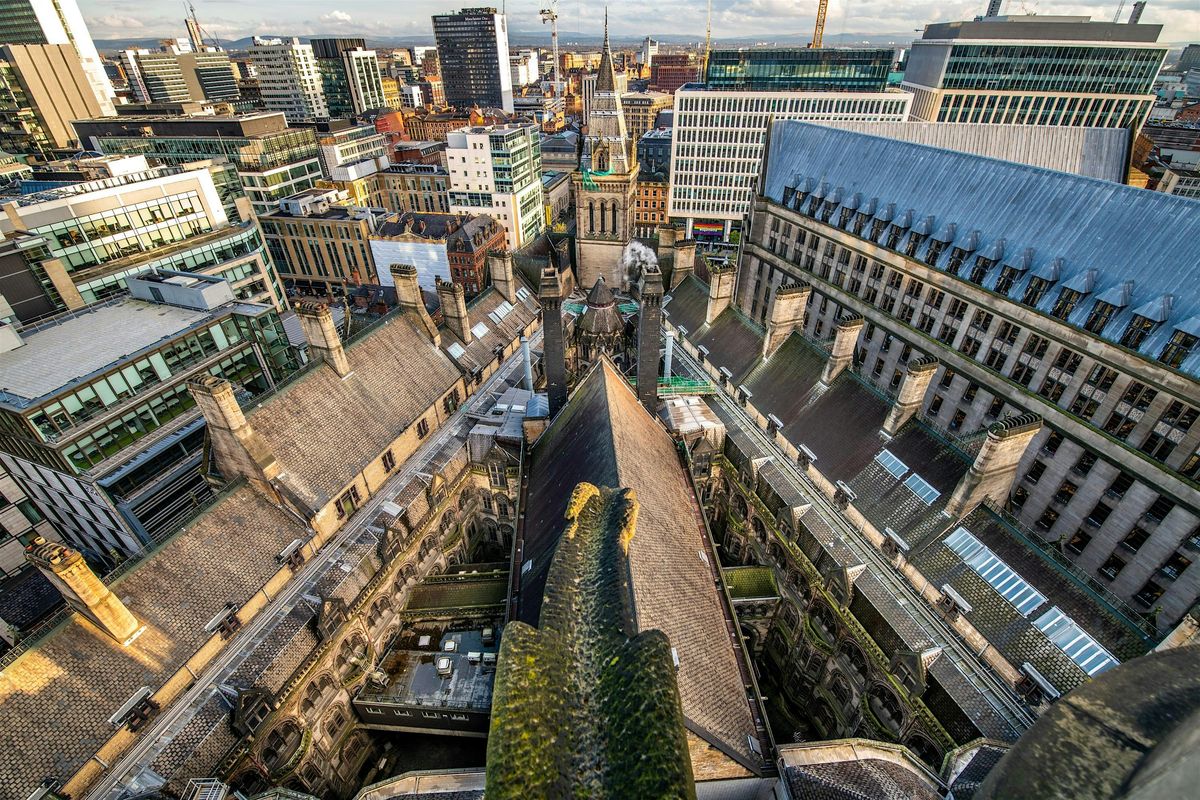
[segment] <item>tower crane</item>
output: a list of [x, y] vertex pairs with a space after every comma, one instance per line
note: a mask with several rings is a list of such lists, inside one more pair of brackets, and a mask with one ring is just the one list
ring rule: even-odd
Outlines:
[[549, 8], [540, 10], [540, 14], [543, 24], [549, 22], [551, 26], [551, 31], [553, 59], [552, 85], [555, 96], [561, 96], [562, 92], [558, 81], [560, 69], [559, 47], [558, 40], [557, 21], [559, 16], [557, 11], [558, 1], [552, 0]]
[[815, 24], [813, 39], [810, 44], [810, 48], [821, 48], [823, 45], [823, 35], [825, 24], [828, 4], [828, 0], [819, 0], [819, 2]]

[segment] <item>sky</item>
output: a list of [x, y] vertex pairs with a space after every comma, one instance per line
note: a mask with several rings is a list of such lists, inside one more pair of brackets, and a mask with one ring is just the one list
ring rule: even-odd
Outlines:
[[[202, 27], [219, 38], [234, 39], [257, 34], [290, 35], [427, 36], [432, 44], [431, 14], [484, 5], [484, 0], [193, 0]], [[930, 0], [830, 0], [825, 36], [842, 33], [883, 34], [913, 34], [929, 22], [969, 19], [984, 12], [987, 0], [968, 2], [934, 2]], [[182, 20], [186, 12], [184, 0], [78, 0], [94, 38], [162, 38], [186, 36]], [[811, 33], [818, 0], [713, 0], [713, 31], [716, 42], [723, 36], [768, 40], [781, 33]], [[614, 0], [609, 5], [611, 34], [628, 40], [656, 34], [691, 35], [703, 38], [707, 0]], [[1141, 21], [1164, 25], [1161, 42], [1200, 42], [1200, 0], [1150, 0]], [[1102, 5], [1046, 2], [1039, 0], [1004, 0], [1003, 13], [1087, 15], [1094, 19], [1111, 20], [1121, 0]], [[559, 0], [560, 31], [601, 31], [604, 4], [598, 0]], [[533, 30], [542, 27], [537, 13], [549, 0], [507, 0], [506, 9], [511, 30]], [[1134, 0], [1126, 0], [1121, 19], [1126, 18]]]

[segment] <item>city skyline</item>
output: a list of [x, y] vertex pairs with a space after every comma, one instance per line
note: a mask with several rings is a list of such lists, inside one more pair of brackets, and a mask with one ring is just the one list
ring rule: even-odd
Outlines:
[[[436, 0], [422, 5], [420, 14], [377, 0], [360, 0], [342, 4], [305, 0], [283, 3], [276, 0], [250, 5], [224, 0], [203, 0], [195, 11], [208, 34], [224, 39], [237, 39], [256, 34], [291, 35], [427, 36], [433, 42], [431, 15], [453, 11], [469, 5], [458, 0]], [[924, 24], [973, 18], [985, 12], [985, 2], [930, 3], [923, 0], [894, 3], [872, 0], [850, 6], [843, 0], [833, 0], [829, 6], [826, 36], [850, 35], [877, 36], [895, 34], [900, 41], [910, 32], [915, 39]], [[713, 0], [713, 39], [763, 37], [763, 41], [811, 33], [817, 3], [786, 0]], [[175, 10], [172, 3], [155, 3], [153, 11], [131, 0], [80, 0], [80, 5], [95, 39], [184, 37], [183, 8]], [[611, 3], [608, 8], [611, 34], [616, 38], [664, 35], [704, 37], [706, 0], [665, 0], [649, 15], [641, 3]], [[1161, 0], [1147, 5], [1142, 22], [1163, 25], [1162, 42], [1179, 43], [1200, 39], [1200, 10], [1189, 0]], [[1111, 20], [1117, 3], [1044, 3], [1007, 0], [1001, 13], [1090, 16], [1096, 21]], [[559, 4], [560, 27], [564, 34], [598, 32], [603, 28], [603, 6], [568, 0]], [[530, 32], [543, 29], [538, 14], [544, 0], [514, 0], [505, 5], [511, 31]], [[1120, 17], [1126, 19], [1133, 5], [1126, 2]]]

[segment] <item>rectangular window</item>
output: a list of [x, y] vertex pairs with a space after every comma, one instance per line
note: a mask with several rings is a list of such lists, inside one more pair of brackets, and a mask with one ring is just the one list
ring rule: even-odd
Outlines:
[[396, 463], [393, 452], [390, 449], [383, 454], [382, 461], [383, 468], [387, 471], [390, 472], [395, 469]]
[[418, 421], [416, 428], [418, 437], [418, 438], [422, 439], [429, 433], [429, 424], [424, 418]]

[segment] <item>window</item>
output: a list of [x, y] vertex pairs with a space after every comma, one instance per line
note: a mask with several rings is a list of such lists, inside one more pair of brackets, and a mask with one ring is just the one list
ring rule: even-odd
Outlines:
[[1098, 502], [1084, 521], [1094, 527], [1100, 527], [1105, 522], [1112, 512], [1112, 507], [1102, 502]]
[[1077, 555], [1081, 554], [1086, 548], [1092, 539], [1091, 535], [1082, 530], [1078, 530], [1065, 546], [1068, 551]]
[[1100, 365], [1096, 365], [1090, 371], [1085, 382], [1088, 385], [1096, 387], [1098, 390], [1107, 392], [1112, 386], [1118, 375], [1116, 371]]
[[1032, 276], [1021, 301], [1026, 305], [1036, 307], [1040, 302], [1052, 284], [1052, 281], [1043, 278]]
[[910, 470], [907, 465], [888, 450], [883, 448], [876, 456], [874, 460], [884, 467], [893, 477], [898, 479]]
[[1090, 452], [1084, 452], [1073, 466], [1072, 471], [1081, 476], [1086, 476], [1091, 470], [1097, 461], [1097, 456]]
[[1136, 314], [1121, 338], [1120, 343], [1125, 346], [1131, 349], [1137, 349], [1157, 325], [1157, 323], [1145, 317]]
[[1026, 474], [1025, 479], [1030, 483], [1036, 485], [1040, 480], [1046, 469], [1046, 465], [1039, 460], [1035, 460]]
[[1048, 531], [1053, 528], [1059, 517], [1059, 513], [1055, 510], [1047, 508], [1039, 519], [1037, 520], [1036, 525], [1040, 530]]
[[1191, 560], [1176, 552], [1163, 564], [1159, 571], [1160, 575], [1172, 581], [1176, 580], [1190, 564]]
[[393, 451], [390, 449], [384, 453], [382, 457], [382, 465], [386, 472], [390, 472], [395, 469], [396, 463]]
[[1084, 329], [1097, 334], [1101, 334], [1117, 310], [1117, 306], [1101, 301], [1097, 301], [1084, 324]]
[[1055, 454], [1061, 445], [1064, 439], [1063, 435], [1057, 431], [1052, 430], [1046, 440], [1042, 447], [1042, 451], [1051, 455]]
[[1040, 358], [1044, 356], [1048, 348], [1049, 340], [1033, 333], [1029, 338], [1025, 344], [1022, 352], [1033, 356], [1036, 358]]
[[1066, 320], [1078, 304], [1079, 300], [1084, 296], [1081, 292], [1074, 290], [1065, 288], [1060, 291], [1059, 296], [1054, 305], [1051, 311], [1051, 315], [1060, 319]]
[[977, 538], [965, 528], [960, 526], [944, 540], [944, 544], [955, 553], [1014, 607], [1023, 616], [1027, 616], [1043, 604], [1047, 599]]
[[506, 486], [506, 470], [503, 464], [495, 462], [489, 462], [488, 467], [490, 485], [494, 487], [502, 487]]
[[1003, 398], [999, 397], [994, 397], [991, 404], [986, 412], [986, 416], [993, 419], [998, 419], [1002, 413], [1005, 402]]
[[1064, 481], [1060, 486], [1053, 498], [1054, 502], [1064, 505], [1068, 504], [1077, 491], [1078, 487], [1069, 481]]
[[1134, 483], [1134, 479], [1128, 474], [1121, 472], [1107, 489], [1106, 494], [1114, 498], [1120, 498], [1124, 496], [1126, 492]]
[[1152, 580], [1146, 583], [1133, 597], [1134, 601], [1145, 607], [1150, 607], [1162, 596], [1165, 590]]
[[1120, 541], [1120, 546], [1132, 553], [1136, 553], [1145, 543], [1149, 538], [1149, 533], [1143, 529], [1135, 526], [1124, 539]]
[[1117, 660], [1091, 636], [1055, 605], [1036, 620], [1035, 625], [1039, 630], [1089, 676], [1094, 676], [1118, 664]]
[[1200, 340], [1197, 336], [1176, 330], [1160, 355], [1158, 359], [1168, 366], [1176, 368], [1180, 367], [1185, 359], [1195, 350], [1197, 344]]
[[956, 374], [953, 370], [947, 367], [943, 372], [939, 384], [940, 388], [949, 388]]
[[422, 439], [429, 433], [429, 423], [423, 418], [418, 422], [416, 427], [418, 438]]
[[1175, 502], [1163, 496], [1159, 496], [1145, 513], [1145, 517], [1154, 522], [1161, 523], [1166, 517], [1175, 507]]
[[928, 413], [932, 416], [937, 416], [940, 412], [944, 399], [940, 394], [935, 394], [931, 400]]
[[1115, 580], [1126, 564], [1125, 560], [1113, 554], [1098, 570], [1098, 574], [1108, 580]]

